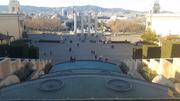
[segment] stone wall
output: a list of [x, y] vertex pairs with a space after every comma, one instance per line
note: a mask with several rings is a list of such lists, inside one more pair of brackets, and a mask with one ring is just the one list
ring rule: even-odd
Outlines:
[[13, 74], [14, 72], [20, 69], [26, 65], [28, 63], [32, 63], [33, 65], [33, 69], [39, 71], [43, 70], [46, 64], [51, 63], [51, 61], [49, 60], [31, 59], [27, 59], [11, 58], [0, 58], [0, 79], [2, 79], [8, 76], [9, 75]]
[[164, 59], [160, 58], [162, 59], [148, 59], [150, 60], [146, 59], [143, 59], [143, 63], [145, 64], [151, 69], [155, 71], [160, 75], [163, 75], [165, 78], [170, 79], [178, 79], [178, 80], [180, 79], [178, 74], [180, 74], [180, 58], [172, 58]]

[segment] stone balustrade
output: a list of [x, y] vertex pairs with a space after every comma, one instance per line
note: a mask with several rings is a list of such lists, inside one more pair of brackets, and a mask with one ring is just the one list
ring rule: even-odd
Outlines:
[[156, 74], [162, 75], [168, 79], [172, 78], [173, 79], [178, 79], [180, 78], [175, 76], [178, 76], [175, 74], [180, 73], [180, 58], [166, 58], [168, 59], [164, 58], [164, 59], [162, 58], [160, 59], [150, 59], [150, 62], [149, 60], [148, 62], [149, 59], [143, 59], [143, 63], [147, 65], [150, 69], [155, 71], [158, 73]]
[[39, 71], [43, 70], [45, 66], [47, 63], [51, 63], [51, 60], [47, 60], [33, 59], [28, 59], [12, 58], [7, 58], [1, 57], [0, 60], [0, 79], [2, 79], [8, 76], [9, 75], [13, 74], [14, 72], [20, 69], [26, 65], [28, 63], [32, 63], [33, 65], [33, 67], [31, 67], [35, 70], [38, 70]]

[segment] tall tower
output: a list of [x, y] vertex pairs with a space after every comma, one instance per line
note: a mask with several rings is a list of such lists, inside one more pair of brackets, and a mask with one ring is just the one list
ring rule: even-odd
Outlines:
[[159, 0], [156, 0], [154, 3], [153, 10], [154, 15], [155, 14], [160, 13], [160, 7]]
[[77, 31], [77, 16], [75, 11], [74, 13], [74, 32], [76, 35]]
[[15, 0], [9, 0], [9, 13], [20, 13], [20, 5], [19, 1]]

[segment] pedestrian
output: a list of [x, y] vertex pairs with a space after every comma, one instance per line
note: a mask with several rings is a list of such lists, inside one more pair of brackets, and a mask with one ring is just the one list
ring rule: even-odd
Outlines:
[[108, 58], [105, 58], [105, 62], [108, 62]]
[[52, 51], [50, 51], [50, 56], [52, 56]]
[[95, 55], [95, 60], [97, 60], [97, 55]]
[[111, 45], [111, 48], [114, 48], [114, 45]]
[[70, 56], [70, 62], [74, 61], [73, 60], [72, 56]]
[[71, 50], [73, 49], [69, 48], [69, 52], [73, 51]]
[[79, 47], [79, 43], [77, 43], [77, 47]]

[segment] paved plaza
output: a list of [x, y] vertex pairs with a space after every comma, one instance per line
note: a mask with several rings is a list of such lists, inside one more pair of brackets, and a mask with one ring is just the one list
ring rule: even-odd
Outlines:
[[[37, 41], [41, 39], [52, 40], [65, 40], [64, 43], [33, 43], [34, 45], [39, 47], [40, 49], [40, 58], [43, 59], [52, 59], [53, 61], [53, 63], [57, 63], [67, 61], [69, 61], [71, 56], [76, 58], [76, 60], [95, 60], [95, 58], [96, 56], [98, 60], [100, 57], [103, 61], [107, 60], [106, 61], [118, 64], [119, 62], [120, 64], [120, 59], [131, 59], [133, 54], [132, 55], [133, 45], [129, 44], [123, 44], [118, 43], [112, 44], [113, 43], [105, 44], [103, 42], [99, 42], [99, 40], [104, 40], [106, 39], [102, 36], [88, 36], [87, 35], [86, 40], [84, 36], [67, 36], [49, 35], [30, 35], [30, 38], [34, 40], [35, 41]], [[69, 49], [70, 47], [72, 51], [70, 52], [69, 53]], [[95, 51], [95, 53], [90, 52], [92, 51]], [[72, 40], [72, 43], [69, 42]], [[95, 40], [96, 42], [96, 43], [94, 42]], [[79, 47], [78, 45], [79, 43]], [[112, 47], [113, 45], [113, 49]]]

